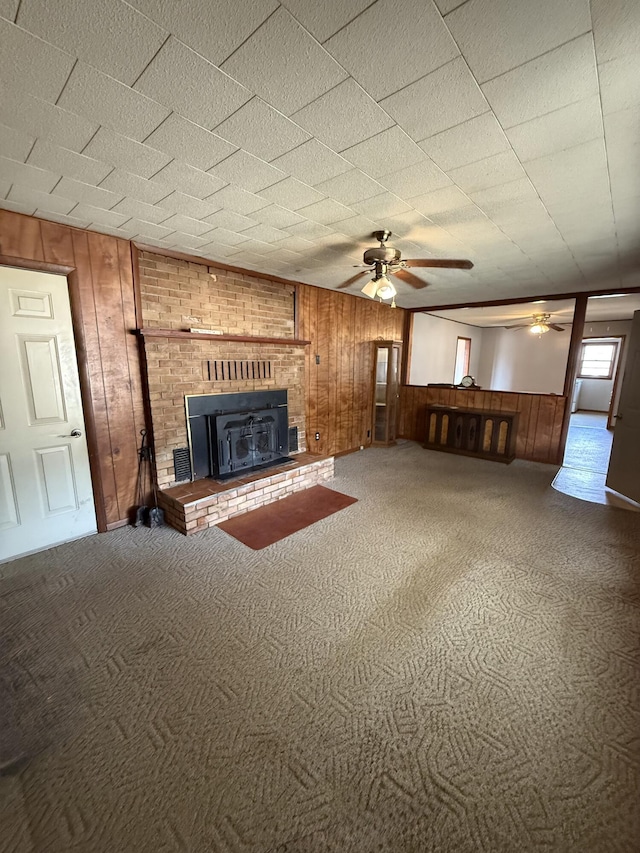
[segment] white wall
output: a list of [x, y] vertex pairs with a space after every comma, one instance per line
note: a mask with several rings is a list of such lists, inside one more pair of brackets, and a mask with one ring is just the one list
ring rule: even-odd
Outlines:
[[527, 329], [508, 330], [501, 328], [484, 328], [483, 345], [477, 384], [493, 390], [538, 393], [563, 393], [564, 382], [572, 327], [566, 326], [562, 333], [551, 330], [539, 337], [530, 333]]
[[462, 337], [471, 338], [470, 365], [470, 374], [476, 377], [476, 382], [480, 384], [477, 378], [483, 335], [487, 330], [422, 313], [415, 313], [413, 321], [413, 329], [408, 384], [425, 385], [432, 383], [452, 383], [454, 378], [457, 338]]

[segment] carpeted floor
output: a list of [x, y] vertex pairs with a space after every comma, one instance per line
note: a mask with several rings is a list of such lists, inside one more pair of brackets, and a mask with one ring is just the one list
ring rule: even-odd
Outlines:
[[2, 625], [2, 760], [23, 759], [1, 780], [0, 850], [21, 853], [29, 851], [301, 853], [548, 852], [629, 853], [640, 847], [640, 656], [640, 528], [636, 514], [575, 500], [549, 488], [556, 468], [517, 461], [509, 466], [424, 450], [411, 442], [339, 458], [332, 487], [358, 498], [357, 503], [257, 553], [215, 529], [187, 539], [170, 530], [123, 529], [0, 566], [0, 618]]

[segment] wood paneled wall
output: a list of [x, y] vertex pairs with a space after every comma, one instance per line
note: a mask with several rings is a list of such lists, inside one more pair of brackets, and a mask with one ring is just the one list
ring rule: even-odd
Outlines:
[[[402, 340], [405, 310], [392, 308], [387, 304], [315, 287], [301, 285], [298, 290], [298, 338], [312, 341], [306, 349], [306, 417], [307, 449], [311, 452], [331, 455], [350, 451], [371, 444], [372, 412], [373, 340]], [[315, 440], [315, 432], [320, 432], [320, 441]]]
[[2, 264], [61, 272], [68, 275], [92, 472], [99, 530], [104, 530], [126, 519], [130, 508], [136, 503], [137, 447], [139, 431], [145, 426], [139, 357], [136, 338], [131, 332], [136, 326], [130, 242], [6, 211], [0, 209], [0, 255]]
[[433, 403], [469, 408], [480, 408], [503, 412], [519, 412], [519, 417], [516, 444], [516, 458], [561, 465], [562, 425], [568, 398], [561, 395], [523, 394], [485, 390], [463, 390], [418, 386], [404, 386], [401, 390], [399, 434], [405, 438], [423, 442], [426, 435], [426, 406]]

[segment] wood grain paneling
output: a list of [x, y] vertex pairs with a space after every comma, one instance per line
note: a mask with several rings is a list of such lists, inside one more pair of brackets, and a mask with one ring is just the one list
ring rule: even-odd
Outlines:
[[486, 390], [465, 390], [419, 386], [403, 386], [401, 390], [400, 436], [422, 442], [426, 436], [426, 408], [429, 403], [470, 408], [489, 409], [502, 412], [518, 412], [519, 416], [516, 440], [516, 458], [556, 464], [562, 435], [562, 426], [568, 398], [561, 395], [524, 394]]
[[[371, 301], [329, 290], [302, 285], [299, 289], [299, 336], [310, 341], [306, 363], [306, 426], [308, 451], [325, 455], [334, 455], [371, 445], [373, 348], [373, 340], [402, 340], [405, 312], [401, 309], [391, 309], [388, 304]], [[315, 440], [315, 432], [320, 432], [320, 440]]]
[[83, 231], [0, 209], [0, 253], [3, 263], [37, 269], [63, 272], [68, 275], [94, 491], [98, 529], [105, 530], [125, 520], [136, 499], [137, 434], [144, 424], [143, 404], [137, 343], [132, 332], [135, 328], [135, 307], [130, 243], [112, 237]]

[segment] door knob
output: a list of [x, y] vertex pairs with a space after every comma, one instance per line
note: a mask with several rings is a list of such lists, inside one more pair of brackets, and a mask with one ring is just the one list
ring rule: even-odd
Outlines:
[[616, 414], [614, 417], [618, 420], [622, 420], [623, 418], [622, 414]]
[[71, 437], [80, 437], [82, 434], [82, 432], [78, 429], [73, 429], [70, 434]]

